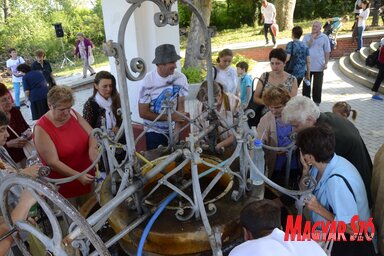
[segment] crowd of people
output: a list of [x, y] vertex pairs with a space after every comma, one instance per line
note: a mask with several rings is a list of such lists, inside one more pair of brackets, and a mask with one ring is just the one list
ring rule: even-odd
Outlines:
[[[292, 40], [285, 49], [277, 48], [276, 37], [271, 33], [275, 47], [269, 52], [270, 72], [263, 72], [254, 89], [252, 79], [248, 73], [248, 63], [242, 61], [233, 65], [233, 53], [229, 48], [219, 52], [213, 78], [214, 117], [209, 112], [207, 80], [201, 84], [191, 116], [191, 133], [197, 134], [215, 123], [215, 130], [202, 139], [207, 142], [214, 137], [216, 141], [214, 152], [220, 154], [227, 150], [233, 150], [237, 142], [232, 128], [236, 127], [243, 111], [258, 105], [256, 127], [257, 135], [267, 146], [284, 147], [296, 142], [297, 148], [290, 160], [285, 153], [265, 150], [265, 173], [273, 181], [280, 185], [284, 184], [287, 162], [290, 168], [289, 187], [297, 189], [300, 178], [310, 175], [316, 182], [313, 194], [304, 201], [310, 222], [339, 220], [347, 224], [346, 236], [353, 236], [351, 217], [358, 214], [360, 221], [368, 221], [371, 216], [370, 209], [374, 203], [371, 196], [372, 162], [365, 144], [358, 130], [348, 118], [352, 112], [352, 120], [356, 119], [357, 112], [346, 102], [337, 102], [331, 112], [321, 113], [320, 108], [324, 72], [327, 68], [331, 49], [328, 36], [321, 32], [322, 25], [318, 20], [312, 23], [312, 31], [300, 41], [303, 31], [298, 25], [292, 29]], [[11, 57], [7, 64], [11, 73], [15, 91], [14, 101], [6, 86], [0, 82], [0, 169], [15, 172], [19, 170], [35, 178], [41, 165], [27, 166], [27, 155], [23, 148], [32, 141], [42, 164], [51, 167], [50, 177], [55, 179], [73, 176], [85, 170], [98, 158], [97, 139], [91, 135], [92, 128], [104, 128], [111, 137], [116, 135], [122, 124], [122, 118], [118, 112], [121, 105], [115, 77], [107, 71], [96, 72], [91, 66], [89, 57], [92, 53], [92, 43], [79, 32], [76, 52], [83, 61], [83, 78], [90, 71], [94, 78], [93, 93], [84, 105], [83, 116], [73, 109], [74, 97], [71, 89], [56, 84], [49, 62], [45, 60], [45, 52], [40, 50], [36, 52], [36, 61], [29, 67], [14, 49], [10, 50]], [[152, 62], [157, 66], [140, 81], [140, 94], [137, 102], [139, 113], [146, 127], [147, 151], [178, 141], [178, 131], [188, 115], [185, 110], [185, 98], [188, 94], [188, 84], [186, 76], [176, 70], [176, 62], [181, 59], [173, 44], [161, 44], [155, 50], [155, 57]], [[326, 255], [321, 247], [313, 241], [283, 241], [283, 237], [279, 204], [268, 199], [247, 204], [240, 214], [240, 222], [244, 229], [244, 243], [234, 248], [230, 255], [247, 255], [266, 252], [271, 255], [297, 255], [311, 252], [311, 255]], [[80, 207], [94, 192], [95, 169], [71, 182], [60, 185], [58, 192], [75, 206]], [[346, 255], [375, 255], [373, 242], [366, 241], [362, 243], [335, 242], [331, 252], [333, 256]], [[36, 202], [24, 191], [18, 191], [19, 204], [15, 204], [12, 216], [15, 220], [26, 219], [26, 211]], [[25, 94], [31, 104], [32, 119], [37, 121], [32, 131], [20, 112], [19, 90], [22, 82]], [[273, 5], [263, 0], [264, 29], [266, 41], [276, 17]], [[360, 48], [369, 2], [364, 0], [359, 4], [361, 11], [357, 18], [358, 49]], [[1, 243], [1, 249], [11, 246], [10, 241], [6, 240]], [[296, 95], [303, 81], [303, 95]], [[7, 228], [0, 225], [0, 234]], [[123, 137], [120, 143], [126, 143]], [[170, 109], [164, 108], [167, 103]]]

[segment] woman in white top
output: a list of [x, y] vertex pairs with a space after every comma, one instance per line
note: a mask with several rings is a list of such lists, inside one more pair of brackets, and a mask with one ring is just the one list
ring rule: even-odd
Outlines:
[[219, 55], [217, 59], [217, 65], [215, 66], [214, 75], [214, 80], [218, 82], [223, 85], [224, 89], [224, 92], [229, 93], [236, 95], [238, 94], [238, 81], [237, 72], [235, 68], [231, 66], [232, 61], [233, 57], [233, 52], [229, 49], [223, 49], [223, 50], [219, 52]]
[[[240, 99], [234, 95], [230, 93], [225, 93], [223, 90], [223, 85], [213, 80], [213, 93], [215, 98], [216, 108], [219, 113], [228, 125], [234, 125], [238, 122], [235, 119], [236, 114], [239, 112], [241, 104], [240, 103]], [[204, 81], [201, 86], [196, 98], [198, 99], [197, 103], [195, 104], [195, 108], [192, 114], [193, 119], [195, 119], [195, 125], [192, 126], [192, 132], [196, 134], [201, 131], [207, 129], [210, 123], [207, 110], [208, 104], [208, 90], [207, 81]], [[223, 149], [229, 148], [235, 145], [235, 137], [233, 133], [228, 129], [231, 127], [224, 127], [223, 122], [219, 122], [221, 123], [217, 128], [218, 136], [218, 140], [215, 149], [218, 152], [222, 152]]]
[[363, 45], [363, 32], [365, 29], [365, 23], [368, 17], [369, 17], [370, 9], [370, 3], [368, 0], [364, 0], [361, 4], [362, 10], [358, 17], [358, 23], [357, 38], [357, 42], [358, 46], [356, 50], [357, 51], [359, 51]]

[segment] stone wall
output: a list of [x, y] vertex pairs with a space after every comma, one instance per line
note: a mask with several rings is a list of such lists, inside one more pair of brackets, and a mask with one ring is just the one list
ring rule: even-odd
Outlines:
[[[352, 52], [357, 48], [357, 44], [356, 40], [352, 40], [351, 35], [346, 35], [344, 36], [339, 36], [337, 43], [337, 48], [332, 51], [331, 56], [333, 58], [339, 58], [348, 55]], [[272, 49], [272, 46], [266, 47], [257, 47], [244, 49], [234, 50], [237, 53], [253, 59], [257, 61], [268, 61], [268, 57], [269, 53]], [[383, 33], [379, 33], [375, 34], [371, 34], [364, 36], [364, 46], [369, 46], [371, 42], [379, 42], [382, 37], [383, 39]], [[279, 48], [285, 48], [287, 44], [279, 44]]]

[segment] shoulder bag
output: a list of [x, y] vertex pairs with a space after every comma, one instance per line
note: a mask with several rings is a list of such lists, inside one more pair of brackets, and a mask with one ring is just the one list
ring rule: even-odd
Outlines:
[[[261, 105], [254, 102], [253, 99], [255, 91], [256, 90], [253, 90], [251, 98], [246, 109], [246, 110], [250, 109], [254, 110], [255, 114], [256, 115], [252, 118], [249, 118], [248, 120], [248, 124], [250, 127], [255, 126], [257, 126], [260, 121], [260, 120], [263, 115], [263, 110], [265, 107], [265, 105]], [[262, 79], [255, 77], [253, 80], [252, 84], [252, 88], [254, 88], [254, 84], [256, 79], [261, 81], [262, 85], [263, 85], [262, 89], [261, 94], [262, 95], [264, 89], [266, 84], [267, 84], [269, 76], [269, 72], [266, 72], [264, 82]]]
[[293, 40], [292, 43], [292, 51], [290, 59], [288, 62], [286, 62], [284, 69], [284, 71], [291, 74], [293, 73], [294, 63], [294, 46], [295, 42]]

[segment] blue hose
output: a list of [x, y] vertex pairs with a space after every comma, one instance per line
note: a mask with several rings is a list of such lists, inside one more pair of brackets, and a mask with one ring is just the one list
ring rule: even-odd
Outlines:
[[[159, 207], [152, 216], [148, 223], [147, 224], [144, 230], [139, 243], [137, 252], [136, 256], [142, 256], [144, 245], [147, 237], [154, 223], [157, 219], [158, 217], [163, 211], [166, 207], [178, 194], [177, 192], [173, 192], [161, 203]], [[199, 175], [199, 178], [203, 177], [209, 174], [217, 168], [213, 167], [212, 167]], [[228, 161], [226, 160], [218, 164], [218, 166], [222, 166], [223, 165]]]
[[141, 237], [136, 255], [139, 256], [143, 255], [142, 254], [144, 245], [147, 237], [151, 228], [158, 217], [169, 203], [179, 194], [177, 192], [173, 192], [161, 203], [159, 207], [149, 221], [146, 226]]

